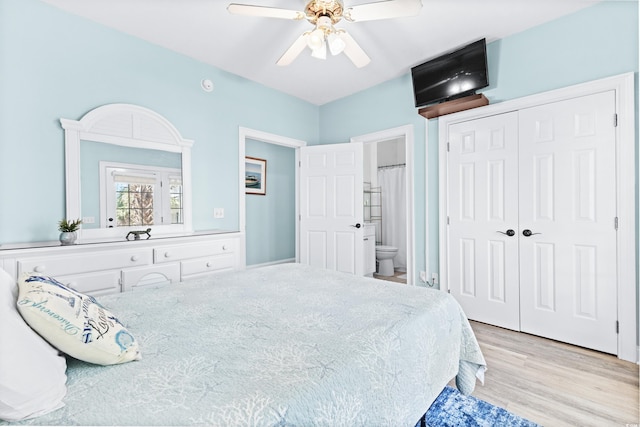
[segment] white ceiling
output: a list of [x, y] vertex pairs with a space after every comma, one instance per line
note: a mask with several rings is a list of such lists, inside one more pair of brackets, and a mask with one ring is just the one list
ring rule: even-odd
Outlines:
[[[447, 51], [483, 37], [491, 42], [597, 3], [602, 0], [422, 0], [423, 6], [418, 17], [353, 23], [343, 20], [335, 26], [347, 30], [371, 58], [371, 64], [358, 70], [343, 54], [323, 60], [311, 58], [307, 49], [288, 67], [277, 66], [276, 61], [299, 35], [313, 27], [308, 22], [230, 15], [225, 8], [232, 1], [216, 0], [41, 0], [57, 7], [196, 59], [208, 64], [318, 105], [338, 99], [408, 73], [411, 67]], [[300, 10], [304, 8], [305, 0], [233, 0], [234, 2]], [[371, 2], [376, 0], [344, 0], [345, 7]]]

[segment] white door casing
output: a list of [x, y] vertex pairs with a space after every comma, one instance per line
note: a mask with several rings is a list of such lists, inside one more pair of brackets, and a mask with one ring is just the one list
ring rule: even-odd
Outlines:
[[520, 146], [520, 235], [521, 330], [527, 332], [613, 354], [617, 353], [616, 257], [616, 186], [615, 91], [595, 94], [520, 110], [519, 142]]
[[461, 305], [469, 318], [483, 322], [519, 331], [518, 240], [518, 208], [517, 204], [518, 186], [518, 139], [517, 113], [513, 112], [460, 123], [451, 126], [449, 134], [449, 156], [448, 177], [450, 189], [449, 200], [449, 280], [451, 292]]
[[345, 143], [302, 147], [300, 154], [300, 262], [318, 267], [360, 275], [364, 274], [363, 180], [362, 143]]

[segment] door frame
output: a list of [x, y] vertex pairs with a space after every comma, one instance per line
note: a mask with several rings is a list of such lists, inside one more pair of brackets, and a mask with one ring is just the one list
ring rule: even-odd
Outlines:
[[[638, 363], [640, 350], [637, 341], [637, 315], [638, 309], [636, 267], [637, 260], [636, 241], [639, 237], [636, 231], [636, 205], [635, 182], [637, 178], [635, 145], [634, 72], [623, 74], [520, 98], [440, 117], [439, 122], [439, 240], [441, 289], [448, 292], [448, 260], [447, 193], [448, 189], [447, 176], [448, 157], [447, 152], [448, 127], [456, 123], [578, 97], [611, 90], [615, 90], [617, 116], [616, 139], [617, 148], [616, 159], [617, 204], [618, 222], [617, 245], [618, 260], [617, 265], [617, 292], [619, 332], [618, 337], [618, 358]], [[622, 254], [635, 254], [635, 256], [626, 256]]]
[[[406, 211], [407, 234], [406, 238], [407, 250], [407, 285], [414, 285], [415, 246], [414, 241], [415, 230], [414, 209], [414, 138], [414, 129], [413, 125], [406, 125], [349, 138], [351, 143], [360, 142], [364, 144], [388, 140], [398, 138], [403, 138], [405, 142], [406, 186], [406, 198], [407, 202]], [[428, 265], [428, 258], [426, 262]]]
[[[300, 156], [300, 148], [308, 144], [304, 141], [244, 127], [239, 127], [239, 142], [238, 147], [239, 163], [238, 174], [239, 190], [239, 218], [240, 240], [240, 258], [246, 267], [246, 197], [244, 184], [245, 180], [245, 168], [246, 140], [250, 139], [272, 144], [293, 148], [295, 157], [295, 164], [299, 164]], [[299, 218], [299, 168], [295, 167], [295, 218]], [[299, 263], [299, 221], [295, 220], [295, 261]]]

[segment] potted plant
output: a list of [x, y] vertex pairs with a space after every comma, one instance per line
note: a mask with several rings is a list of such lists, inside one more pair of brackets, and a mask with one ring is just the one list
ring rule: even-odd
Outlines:
[[74, 244], [77, 238], [77, 231], [82, 221], [81, 219], [78, 219], [70, 221], [66, 219], [64, 219], [58, 222], [58, 228], [61, 233], [59, 239], [62, 245], [70, 245]]

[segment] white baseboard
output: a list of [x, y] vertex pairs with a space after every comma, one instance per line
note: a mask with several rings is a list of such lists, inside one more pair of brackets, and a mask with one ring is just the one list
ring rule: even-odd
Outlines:
[[250, 269], [257, 268], [274, 265], [289, 263], [294, 263], [296, 262], [295, 258], [289, 258], [291, 259], [286, 259], [265, 263], [251, 265], [247, 265], [245, 269]]

